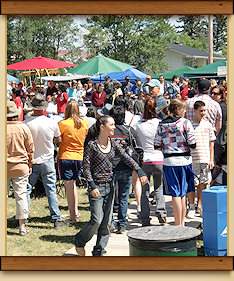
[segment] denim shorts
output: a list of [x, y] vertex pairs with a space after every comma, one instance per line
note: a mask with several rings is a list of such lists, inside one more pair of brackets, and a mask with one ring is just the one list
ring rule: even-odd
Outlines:
[[82, 166], [82, 161], [76, 160], [59, 159], [58, 164], [58, 166], [59, 178], [63, 180], [76, 180], [78, 177], [80, 170]]

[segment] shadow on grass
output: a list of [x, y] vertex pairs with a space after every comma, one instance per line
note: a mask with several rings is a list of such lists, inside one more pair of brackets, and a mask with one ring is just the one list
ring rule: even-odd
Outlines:
[[61, 235], [62, 236], [56, 235], [43, 235], [39, 237], [40, 240], [49, 242], [53, 242], [67, 244], [73, 244], [74, 242], [74, 235], [65, 235], [67, 236]]
[[49, 216], [45, 216], [47, 217], [33, 217], [29, 218], [28, 222], [37, 223], [46, 223], [51, 222], [51, 217]]
[[19, 236], [19, 234], [14, 232], [7, 231], [7, 235], [12, 236]]
[[18, 220], [7, 220], [7, 228], [15, 228], [19, 227], [19, 225]]
[[27, 224], [28, 227], [38, 229], [49, 229], [47, 230], [51, 229], [54, 229], [54, 225], [50, 224], [52, 225], [50, 226], [47, 224], [46, 226], [42, 226], [34, 225]]

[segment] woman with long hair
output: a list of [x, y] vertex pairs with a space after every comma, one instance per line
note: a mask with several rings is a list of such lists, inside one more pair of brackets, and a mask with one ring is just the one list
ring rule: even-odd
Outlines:
[[85, 250], [84, 248], [87, 242], [97, 233], [97, 241], [92, 252], [93, 256], [102, 256], [106, 253], [105, 248], [108, 242], [110, 233], [109, 228], [111, 222], [113, 205], [114, 193], [115, 191], [113, 185], [113, 162], [115, 155], [119, 155], [124, 162], [132, 169], [136, 170], [142, 185], [146, 184], [147, 178], [139, 166], [124, 150], [121, 145], [111, 139], [114, 134], [115, 126], [114, 118], [105, 115], [97, 118], [96, 126], [93, 136], [86, 146], [85, 151], [83, 164], [84, 174], [89, 186], [88, 188], [91, 216], [90, 220], [79, 233], [76, 234], [75, 239], [76, 252], [80, 256], [85, 256]]
[[[156, 108], [157, 105], [155, 99], [150, 98], [146, 99], [145, 103], [143, 116], [141, 120], [137, 122], [136, 126], [135, 126], [138, 137], [141, 143], [144, 150], [144, 158], [142, 168], [146, 174], [150, 182], [151, 175], [153, 178], [154, 188], [153, 197], [156, 204], [156, 215], [160, 223], [166, 223], [166, 213], [165, 200], [163, 194], [162, 180], [163, 172], [163, 155], [161, 151], [154, 149], [154, 140], [157, 129], [160, 121], [157, 117]], [[142, 187], [140, 219], [143, 226], [150, 225], [150, 213], [149, 200], [146, 194], [150, 191], [150, 187], [148, 183]]]
[[94, 84], [91, 80], [89, 81], [88, 82], [88, 87], [86, 91], [86, 93], [85, 100], [90, 101], [91, 101], [91, 97], [95, 89], [94, 88]]
[[88, 126], [87, 121], [80, 118], [79, 110], [79, 106], [77, 102], [73, 100], [68, 102], [65, 111], [65, 118], [59, 123], [59, 127], [61, 134], [62, 140], [59, 147], [59, 153], [58, 158], [59, 170], [60, 178], [64, 180], [64, 184], [66, 189], [67, 199], [70, 216], [68, 222], [72, 223], [76, 223], [76, 218], [79, 217], [78, 208], [78, 196], [76, 186], [76, 180], [81, 168], [83, 159], [84, 147], [84, 141], [88, 131]]

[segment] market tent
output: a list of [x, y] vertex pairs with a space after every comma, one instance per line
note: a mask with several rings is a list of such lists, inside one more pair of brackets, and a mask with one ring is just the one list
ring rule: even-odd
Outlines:
[[146, 76], [148, 75], [134, 68], [130, 68], [126, 70], [121, 72], [117, 72], [105, 73], [100, 76], [97, 76], [90, 79], [95, 83], [96, 83], [100, 82], [100, 78], [102, 83], [103, 81], [104, 83], [104, 77], [108, 75], [112, 81], [115, 80], [117, 80], [122, 83], [125, 82], [125, 77], [128, 76], [129, 76], [130, 80], [130, 82], [135, 82], [136, 79], [139, 78], [144, 82], [146, 81]]
[[44, 57], [36, 57], [31, 59], [30, 59], [15, 63], [11, 64], [7, 66], [8, 69], [19, 70], [25, 70], [44, 69], [48, 69], [63, 68], [67, 67], [76, 66], [76, 64], [73, 64], [66, 62], [58, 60], [56, 60]]
[[11, 82], [14, 81], [18, 84], [19, 83], [19, 79], [9, 74], [7, 74], [7, 82]]
[[210, 64], [209, 64], [205, 66], [194, 69], [195, 70], [186, 71], [185, 75], [189, 77], [196, 77], [204, 76], [208, 77], [216, 76], [218, 71], [218, 67], [222, 66], [226, 66], [227, 65], [227, 61], [225, 60], [220, 60]]
[[151, 78], [158, 79], [160, 75], [163, 75], [166, 81], [167, 80], [172, 80], [172, 78], [174, 75], [181, 76], [188, 76], [184, 73], [188, 73], [186, 72], [191, 71], [195, 69], [196, 68], [188, 67], [190, 66], [185, 66], [183, 67], [169, 71], [163, 73], [159, 73]]
[[[112, 59], [104, 56], [100, 54], [97, 55], [97, 56], [91, 59], [86, 62], [82, 63], [76, 67], [72, 68], [68, 73], [77, 74], [87, 74], [91, 75], [94, 74], [98, 74], [100, 75], [104, 73], [114, 72], [123, 71], [132, 67], [134, 66]], [[100, 77], [99, 80], [100, 82]]]
[[72, 75], [70, 76], [42, 76], [41, 79], [47, 81], [60, 81], [58, 82], [65, 81], [78, 80], [83, 79], [87, 79], [91, 77], [88, 75]]

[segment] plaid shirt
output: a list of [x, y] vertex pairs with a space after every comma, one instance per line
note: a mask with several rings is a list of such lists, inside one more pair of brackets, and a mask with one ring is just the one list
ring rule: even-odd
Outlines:
[[185, 117], [191, 121], [193, 121], [195, 115], [194, 108], [194, 103], [199, 100], [203, 101], [206, 105], [206, 118], [211, 124], [215, 132], [216, 130], [216, 126], [215, 128], [216, 120], [222, 120], [222, 111], [220, 106], [218, 102], [214, 101], [208, 94], [199, 94], [194, 97], [187, 100], [186, 102], [187, 106], [187, 110], [185, 116]]
[[113, 180], [113, 161], [116, 154], [120, 156], [123, 161], [133, 170], [139, 170], [140, 168], [138, 164], [134, 161], [116, 141], [111, 140], [111, 149], [109, 153], [103, 153], [99, 148], [96, 141], [91, 140], [86, 147], [84, 155], [83, 165], [83, 169], [84, 175], [93, 190], [95, 185], [102, 182], [109, 182]]
[[190, 121], [184, 118], [173, 117], [169, 117], [164, 120], [160, 122], [156, 133], [154, 143], [155, 147], [161, 147], [164, 155], [167, 154], [179, 153], [182, 154], [190, 151], [189, 145], [195, 144], [196, 140], [194, 134], [194, 130], [192, 125]]

